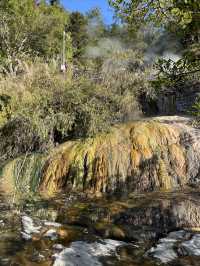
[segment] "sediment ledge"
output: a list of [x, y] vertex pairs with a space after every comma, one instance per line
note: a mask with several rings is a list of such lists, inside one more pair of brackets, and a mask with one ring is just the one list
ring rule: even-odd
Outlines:
[[2, 170], [3, 180], [16, 180], [23, 187], [34, 190], [38, 190], [50, 195], [61, 190], [72, 190], [89, 192], [94, 194], [119, 191], [123, 192], [140, 191], [170, 190], [182, 188], [187, 185], [198, 185], [200, 174], [200, 130], [194, 128], [188, 125], [190, 118], [174, 117], [160, 117], [147, 120], [138, 121], [113, 127], [110, 133], [101, 135], [85, 140], [70, 141], [63, 144], [50, 151], [47, 156], [35, 155], [25, 158], [19, 158], [6, 165]]

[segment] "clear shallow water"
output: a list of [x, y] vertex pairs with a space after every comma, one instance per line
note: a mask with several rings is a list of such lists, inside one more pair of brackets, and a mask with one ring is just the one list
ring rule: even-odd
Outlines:
[[[107, 266], [112, 265], [121, 266], [125, 265], [138, 266], [167, 265], [182, 266], [199, 265], [200, 243], [200, 191], [188, 191], [186, 192], [133, 194], [128, 197], [119, 196], [100, 199], [88, 199], [82, 196], [62, 194], [50, 200], [42, 200], [38, 197], [19, 201], [16, 203], [1, 193], [0, 200], [0, 265], [31, 265], [79, 266], [92, 265], [96, 266], [103, 265]], [[184, 232], [181, 239], [180, 232]]]

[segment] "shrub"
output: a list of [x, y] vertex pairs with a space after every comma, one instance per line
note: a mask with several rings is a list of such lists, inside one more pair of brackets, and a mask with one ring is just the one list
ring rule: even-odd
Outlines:
[[16, 76], [8, 76], [5, 78], [1, 77], [0, 84], [0, 121], [1, 125], [0, 130], [0, 154], [3, 160], [15, 157], [23, 153], [38, 151], [44, 152], [57, 143], [61, 143], [70, 139], [93, 136], [99, 132], [107, 131], [111, 125], [117, 121], [116, 117], [120, 107], [118, 99], [103, 86], [83, 77], [77, 79], [70, 82], [66, 80], [64, 75], [57, 73], [52, 65], [37, 62], [37, 65], [25, 64], [23, 74]]
[[[37, 59], [34, 63], [21, 63], [21, 73], [17, 75], [0, 76], [0, 155], [3, 160], [16, 157], [21, 154], [33, 152], [44, 152], [54, 146], [67, 140], [72, 140], [78, 138], [92, 137], [101, 132], [109, 131], [110, 127], [115, 124], [132, 120], [139, 117], [141, 113], [138, 99], [142, 92], [148, 91], [148, 83], [146, 78], [149, 74], [141, 58], [132, 53], [130, 58], [130, 51], [122, 51], [103, 60], [98, 73], [96, 73], [96, 68], [92, 69], [89, 75], [83, 71], [79, 75], [72, 79], [67, 79], [65, 75], [58, 73], [58, 64], [54, 61], [46, 64]], [[116, 59], [120, 63], [116, 68]], [[97, 75], [102, 78], [93, 79]]]

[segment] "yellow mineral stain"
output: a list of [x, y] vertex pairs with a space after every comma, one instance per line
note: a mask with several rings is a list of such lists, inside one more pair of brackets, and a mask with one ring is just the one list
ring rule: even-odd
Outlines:
[[[110, 133], [97, 135], [96, 137], [83, 140], [69, 141], [51, 150], [45, 158], [45, 162], [39, 180], [39, 190], [43, 193], [49, 196], [61, 190], [67, 189], [85, 191], [94, 194], [100, 194], [111, 189], [123, 189], [124, 186], [129, 186], [128, 182], [132, 183], [132, 191], [137, 190], [138, 182], [140, 190], [144, 186], [148, 188], [148, 182], [151, 189], [169, 190], [174, 188], [173, 171], [180, 180], [180, 185], [184, 185], [187, 181], [186, 165], [187, 161], [185, 150], [180, 144], [180, 129], [168, 124], [161, 123], [156, 121], [137, 121], [135, 122], [115, 126], [111, 129]], [[6, 165], [2, 170], [2, 175], [8, 179], [3, 185], [5, 189], [12, 190], [13, 185], [14, 173], [16, 169], [16, 159]], [[30, 161], [26, 166], [31, 165]]]

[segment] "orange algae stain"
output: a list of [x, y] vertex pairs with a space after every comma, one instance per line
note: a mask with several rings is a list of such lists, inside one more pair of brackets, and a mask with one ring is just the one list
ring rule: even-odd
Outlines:
[[141, 160], [141, 153], [133, 149], [131, 152], [131, 161], [133, 169], [137, 169], [139, 167]]
[[69, 143], [67, 143], [66, 147], [63, 145], [52, 154], [49, 158], [44, 166], [43, 172], [43, 176], [40, 188], [41, 191], [46, 191], [49, 193], [47, 194], [52, 194], [62, 188], [66, 180], [67, 175], [69, 171], [70, 163], [70, 153], [71, 153], [73, 149], [73, 145], [69, 145]]
[[159, 163], [159, 170], [158, 174], [159, 186], [161, 189], [162, 190], [171, 190], [173, 187], [172, 179], [171, 176], [169, 176], [166, 165], [165, 164], [163, 160], [160, 160]]
[[104, 155], [101, 156], [96, 158], [94, 163], [93, 174], [94, 179], [93, 182], [93, 186], [94, 192], [105, 192], [105, 184], [108, 178], [108, 176], [107, 163]]
[[175, 144], [174, 144], [170, 146], [169, 149], [171, 153], [171, 157], [174, 162], [176, 167], [185, 174], [186, 168], [186, 163], [185, 154], [182, 147]]
[[187, 168], [186, 164], [187, 166], [186, 156], [185, 152], [181, 146], [176, 144], [174, 144], [169, 147], [169, 150], [171, 154], [171, 159], [173, 162], [176, 173], [181, 177], [181, 184], [183, 184], [184, 185], [187, 181], [186, 174]]

